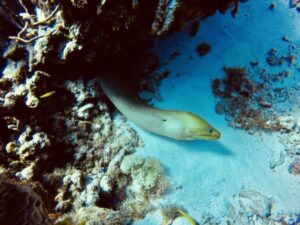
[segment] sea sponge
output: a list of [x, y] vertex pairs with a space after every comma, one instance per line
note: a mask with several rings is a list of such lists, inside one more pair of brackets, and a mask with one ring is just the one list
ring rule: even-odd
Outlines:
[[40, 196], [36, 192], [32, 191], [30, 187], [20, 184], [9, 182], [4, 178], [0, 176], [0, 224], [11, 225], [50, 225], [52, 224], [48, 218], [46, 210]]

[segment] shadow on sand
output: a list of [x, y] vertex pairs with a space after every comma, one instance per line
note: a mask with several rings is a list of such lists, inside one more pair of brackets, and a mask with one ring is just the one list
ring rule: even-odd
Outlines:
[[177, 145], [184, 149], [188, 150], [186, 151], [191, 151], [204, 152], [204, 151], [227, 156], [233, 156], [234, 154], [232, 151], [219, 141], [207, 141], [203, 140], [193, 141], [180, 141], [172, 140], [168, 138], [161, 137], [161, 138], [168, 139], [168, 141], [172, 142]]

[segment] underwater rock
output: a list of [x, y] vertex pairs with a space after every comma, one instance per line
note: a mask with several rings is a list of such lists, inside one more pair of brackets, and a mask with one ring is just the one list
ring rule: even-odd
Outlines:
[[212, 84], [212, 88], [215, 95], [221, 99], [216, 106], [216, 112], [220, 114], [224, 113], [229, 124], [234, 127], [249, 130], [284, 131], [288, 132], [291, 131], [291, 125], [282, 120], [284, 117], [283, 111], [278, 108], [280, 102], [290, 101], [294, 98], [290, 96], [296, 94], [287, 89], [286, 87], [282, 89], [272, 88], [278, 82], [284, 82], [290, 75], [290, 71], [283, 71], [276, 74], [269, 74], [266, 70], [254, 67], [249, 75], [246, 68], [224, 68], [227, 76], [222, 79], [215, 79]]
[[280, 56], [277, 49], [273, 48], [268, 52], [268, 54], [267, 61], [269, 65], [274, 66], [278, 66], [283, 64], [284, 62], [284, 57]]
[[196, 36], [197, 33], [200, 26], [200, 22], [201, 21], [197, 20], [195, 21], [191, 24], [190, 33], [189, 32], [190, 36], [194, 37], [195, 36]]
[[82, 106], [78, 109], [77, 114], [77, 115], [79, 118], [88, 119], [89, 115], [89, 110], [93, 108], [95, 106], [91, 103], [89, 103], [87, 104]]
[[198, 45], [196, 49], [199, 55], [202, 57], [208, 54], [211, 50], [211, 46], [207, 43], [202, 43]]
[[18, 177], [21, 179], [19, 180], [24, 180], [31, 181], [34, 175], [35, 169], [36, 171], [36, 167], [35, 163], [32, 162], [29, 166], [25, 167], [24, 169], [19, 172], [16, 173], [16, 177]]
[[[300, 140], [298, 119], [291, 115], [295, 112], [292, 108], [287, 111], [286, 106], [287, 102], [291, 106], [299, 104], [299, 91], [296, 87], [296, 81], [292, 81], [292, 85], [287, 85], [292, 79], [294, 65], [290, 65], [291, 71], [284, 68], [279, 72], [272, 74], [266, 68], [261, 68], [259, 62], [254, 65], [249, 65], [250, 68], [244, 68], [240, 67], [232, 68], [223, 68], [226, 74], [225, 77], [215, 79], [212, 83], [213, 94], [219, 99], [215, 107], [216, 113], [224, 115], [229, 126], [239, 129], [245, 130], [252, 135], [256, 134], [260, 135], [262, 130], [267, 133], [273, 132], [278, 135], [279, 141], [283, 146], [284, 151], [276, 153], [271, 153], [278, 158], [269, 161], [270, 165], [270, 169], [274, 169], [279, 166], [283, 165], [288, 158], [294, 158], [299, 152], [299, 147]], [[291, 52], [296, 54], [299, 48], [295, 47]], [[277, 50], [274, 49], [270, 52], [277, 54]], [[285, 65], [289, 62], [284, 60]], [[292, 165], [288, 170], [291, 172]]]
[[281, 166], [285, 161], [285, 154], [282, 152], [280, 152], [279, 158], [276, 160], [271, 160], [269, 161], [270, 165], [270, 169], [272, 169], [272, 170], [279, 166]]
[[272, 209], [273, 201], [271, 198], [267, 198], [260, 193], [255, 191], [249, 190], [245, 191], [243, 191], [239, 193], [239, 198], [241, 206], [243, 206], [248, 212], [251, 211], [256, 215], [262, 218], [268, 218], [271, 213], [270, 209], [271, 210]]
[[0, 180], [0, 224], [11, 225], [51, 225], [52, 223], [48, 218], [47, 211], [41, 198], [38, 194], [31, 190], [31, 188], [23, 184], [19, 183], [15, 183], [11, 182], [6, 178], [1, 177]]
[[270, 10], [274, 10], [276, 7], [276, 3], [271, 3], [269, 7]]
[[153, 22], [151, 26], [151, 32], [157, 35], [160, 35], [167, 32], [175, 18], [174, 17], [176, 12], [180, 6], [181, 2], [182, 1], [176, 0], [159, 0], [159, 2], [158, 6], [156, 10], [156, 14]]
[[132, 190], [138, 192], [144, 190], [148, 191], [156, 187], [159, 183], [163, 175], [163, 169], [160, 164], [156, 159], [148, 158], [145, 159], [141, 157], [134, 155], [130, 155], [125, 157], [121, 163], [120, 168], [123, 173], [131, 176], [132, 182]]
[[[1, 154], [0, 166], [17, 179], [38, 182], [48, 192], [47, 203], [53, 215], [72, 213], [83, 207], [91, 207], [91, 211], [104, 214], [102, 224], [108, 224], [112, 216], [123, 225], [123, 215], [127, 218], [141, 218], [152, 209], [150, 205], [150, 197], [157, 197], [164, 191], [168, 184], [162, 177], [163, 169], [156, 160], [145, 159], [137, 174], [124, 174], [119, 168], [124, 157], [133, 153], [135, 148], [142, 145], [137, 133], [125, 123], [123, 118], [112, 117], [111, 110], [96, 81], [89, 78], [97, 76], [106, 70], [110, 71], [117, 67], [128, 73], [132, 73], [136, 83], [145, 78], [144, 74], [152, 74], [154, 65], [159, 65], [157, 61], [150, 63], [154, 58], [148, 53], [152, 43], [152, 37], [181, 29], [186, 21], [196, 18], [203, 19], [219, 10], [223, 12], [236, 2], [233, 0], [204, 2], [176, 1], [161, 0], [157, 1], [101, 1], [87, 0], [47, 1], [33, 0], [12, 1], [4, 0], [0, 4], [0, 48], [6, 50], [0, 58], [0, 63], [2, 74], [0, 81], [0, 107], [1, 121], [7, 122], [3, 126], [8, 128], [0, 143], [5, 149]], [[129, 198], [125, 192], [134, 179], [141, 181], [142, 193], [136, 193]], [[145, 194], [149, 198], [144, 202]], [[65, 83], [67, 79], [74, 80]], [[78, 80], [79, 75], [84, 78]], [[92, 207], [98, 207], [93, 211]]]
[[85, 8], [87, 6], [88, 2], [88, 0], [70, 0], [73, 6], [77, 7], [78, 8]]
[[0, 95], [2, 99], [0, 106], [4, 108], [10, 109], [14, 108], [18, 100], [23, 98], [25, 105], [30, 108], [36, 108], [39, 104], [39, 99], [36, 95], [36, 88], [48, 75], [41, 71], [37, 71], [31, 76], [25, 74], [25, 70], [26, 66], [24, 61], [15, 62], [9, 59], [6, 66], [3, 71], [3, 75], [1, 78], [2, 84], [6, 83], [6, 87], [0, 90]]
[[288, 36], [286, 35], [285, 34], [282, 38], [283, 41], [290, 42], [290, 40]]
[[[135, 148], [143, 144], [135, 131], [126, 124], [124, 118], [120, 118], [120, 116], [112, 117], [109, 112], [109, 108], [103, 99], [99, 98], [102, 94], [100, 88], [97, 84], [97, 80], [93, 79], [86, 82], [82, 80], [69, 81], [65, 84], [74, 97], [74, 101], [69, 107], [66, 114], [59, 113], [55, 115], [56, 121], [53, 126], [57, 132], [57, 136], [52, 142], [59, 141], [66, 143], [68, 147], [64, 148], [66, 152], [71, 152], [72, 160], [68, 162], [59, 168], [54, 168], [52, 172], [43, 173], [43, 182], [46, 187], [50, 186], [55, 191], [52, 202], [55, 208], [51, 211], [64, 215], [60, 219], [71, 216], [72, 217], [80, 210], [86, 210], [82, 208], [91, 208], [95, 207], [101, 211], [107, 213], [107, 219], [111, 216], [121, 221], [123, 217], [128, 219], [137, 218], [143, 218], [147, 212], [153, 210], [151, 204], [151, 198], [159, 197], [167, 187], [167, 182], [156, 182], [158, 172], [153, 174], [154, 180], [139, 177], [144, 183], [144, 187], [153, 187], [138, 193], [130, 194], [132, 178], [122, 173], [120, 166], [124, 157], [133, 153]], [[93, 107], [90, 111], [89, 116], [85, 119], [77, 116], [78, 110], [88, 102], [93, 102]], [[149, 169], [149, 174], [155, 163], [146, 163], [145, 168]], [[147, 177], [147, 171], [144, 171], [143, 176]], [[102, 223], [107, 224], [103, 220], [96, 223]], [[63, 123], [58, 122], [63, 118]], [[147, 196], [147, 201], [142, 200]], [[155, 183], [155, 188], [151, 185]]]
[[300, 4], [300, 1], [298, 0], [290, 0], [290, 7], [292, 8], [296, 7], [299, 2]]
[[289, 168], [289, 172], [294, 175], [300, 175], [300, 159], [298, 158], [299, 159], [295, 159], [293, 163], [290, 164]]
[[239, 225], [240, 224], [272, 224], [276, 225], [287, 224], [297, 224], [298, 218], [299, 220], [299, 215], [291, 213], [285, 213], [277, 208], [276, 199], [270, 198], [259, 192], [254, 190], [244, 190], [234, 197], [233, 201], [227, 204], [227, 224]]
[[85, 225], [120, 225], [128, 223], [131, 220], [124, 215], [122, 215], [122, 212], [112, 210], [93, 206], [90, 207], [84, 207], [79, 209], [72, 217], [72, 221], [76, 221], [78, 222], [74, 224], [79, 224], [83, 222], [84, 222]]
[[6, 152], [10, 154], [14, 154], [18, 156], [21, 161], [25, 161], [28, 157], [36, 155], [38, 151], [39, 151], [50, 145], [50, 141], [47, 136], [47, 134], [42, 132], [38, 132], [33, 134], [33, 132], [29, 125], [25, 127], [25, 131], [20, 135], [17, 142], [11, 142], [6, 145]]

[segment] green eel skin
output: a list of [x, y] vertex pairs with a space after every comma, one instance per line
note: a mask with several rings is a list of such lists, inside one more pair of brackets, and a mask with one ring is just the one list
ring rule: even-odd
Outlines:
[[213, 127], [206, 121], [202, 118], [190, 112], [174, 110], [164, 110], [149, 106], [138, 98], [137, 96], [133, 95], [131, 91], [120, 85], [121, 81], [114, 80], [114, 78], [104, 76], [106, 77], [100, 78], [101, 87], [105, 93], [118, 110], [130, 120], [143, 129], [151, 132], [157, 134], [178, 140], [218, 140], [221, 135], [219, 131]]

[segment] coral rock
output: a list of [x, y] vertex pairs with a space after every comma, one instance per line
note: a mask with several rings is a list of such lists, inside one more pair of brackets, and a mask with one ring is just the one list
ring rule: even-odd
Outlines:
[[2, 178], [0, 178], [0, 224], [11, 225], [50, 225], [51, 223], [47, 216], [47, 212], [39, 195], [32, 191], [29, 187], [8, 182]]

